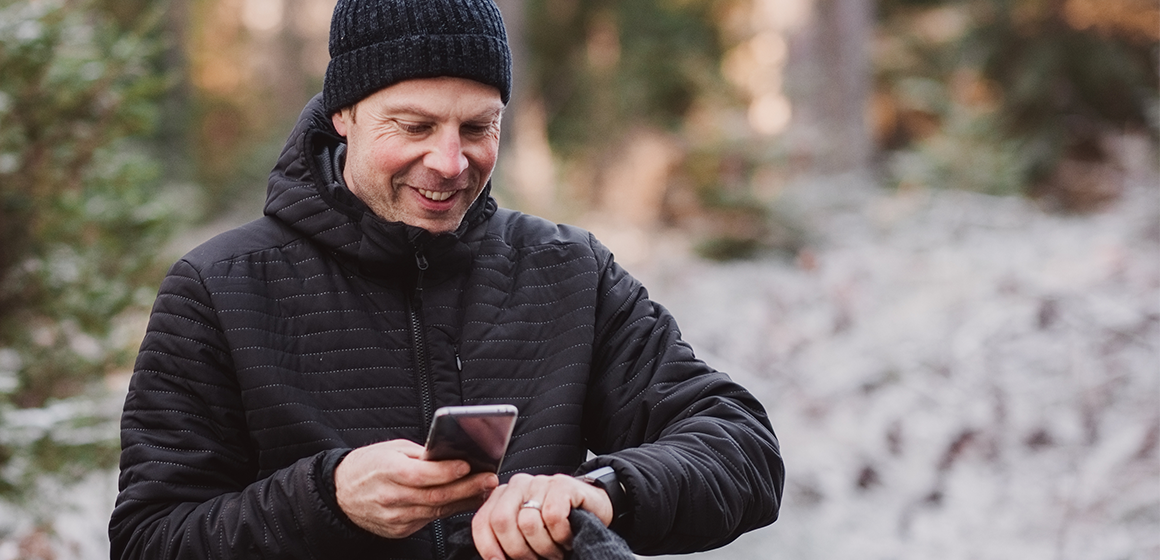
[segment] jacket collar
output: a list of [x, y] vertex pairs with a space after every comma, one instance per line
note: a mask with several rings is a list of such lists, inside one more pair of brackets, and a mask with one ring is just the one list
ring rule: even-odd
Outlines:
[[341, 260], [355, 266], [360, 273], [371, 276], [413, 279], [420, 266], [418, 261], [426, 261], [428, 281], [435, 281], [470, 266], [471, 252], [462, 240], [468, 231], [481, 225], [496, 211], [497, 205], [490, 196], [491, 184], [486, 186], [455, 232], [434, 235], [424, 229], [397, 222], [387, 222], [377, 216], [343, 185], [339, 166], [344, 139], [336, 133], [318, 95], [307, 104], [270, 175], [264, 212], [331, 251]]

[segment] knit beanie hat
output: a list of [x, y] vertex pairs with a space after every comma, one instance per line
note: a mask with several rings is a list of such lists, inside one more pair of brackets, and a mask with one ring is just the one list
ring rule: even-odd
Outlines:
[[504, 104], [509, 101], [511, 89], [511, 56], [501, 15], [492, 0], [338, 0], [332, 19], [329, 42], [330, 62], [326, 73], [323, 90], [325, 111], [330, 114], [349, 106], [385, 87], [410, 79], [448, 76], [465, 78], [496, 87]]

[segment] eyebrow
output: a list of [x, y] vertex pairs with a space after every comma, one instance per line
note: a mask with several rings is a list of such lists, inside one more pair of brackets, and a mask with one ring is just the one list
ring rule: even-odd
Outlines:
[[[380, 112], [386, 116], [396, 115], [400, 113], [413, 115], [432, 120], [437, 120], [441, 118], [440, 116], [432, 113], [416, 105], [408, 104], [400, 104], [398, 105], [390, 105], [382, 109]], [[491, 121], [501, 118], [507, 106], [502, 106], [493, 110], [485, 110], [475, 115], [463, 120], [467, 122]]]

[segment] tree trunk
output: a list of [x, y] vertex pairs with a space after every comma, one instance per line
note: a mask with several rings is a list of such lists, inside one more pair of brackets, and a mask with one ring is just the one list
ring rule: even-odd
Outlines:
[[872, 86], [871, 59], [874, 1], [870, 0], [814, 0], [812, 16], [804, 29], [791, 38], [787, 85], [794, 104], [796, 122], [792, 134], [792, 143], [804, 151], [812, 169], [823, 173], [858, 171], [868, 168], [872, 154], [872, 141], [866, 118], [866, 110]]
[[504, 112], [500, 152], [500, 170], [496, 183], [497, 196], [508, 199], [507, 203], [523, 211], [549, 217], [554, 213], [556, 196], [554, 163], [547, 135], [547, 125], [543, 104], [531, 79], [529, 64], [529, 52], [525, 38], [526, 14], [526, 0], [495, 0], [503, 15], [512, 57], [512, 96]]

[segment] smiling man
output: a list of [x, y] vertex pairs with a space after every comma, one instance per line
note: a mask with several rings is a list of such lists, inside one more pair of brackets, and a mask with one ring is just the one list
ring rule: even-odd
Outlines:
[[[502, 112], [510, 94], [510, 56], [499, 11], [489, 0], [339, 0], [332, 20], [330, 64], [322, 93], [307, 105], [270, 176], [264, 217], [204, 243], [175, 264], [161, 286], [126, 401], [122, 424], [121, 490], [110, 524], [112, 559], [368, 558], [441, 559], [477, 551], [485, 560], [563, 558], [573, 547], [576, 516], [616, 532], [639, 554], [681, 553], [718, 547], [777, 518], [784, 476], [778, 444], [761, 404], [728, 377], [695, 358], [672, 318], [590, 233], [497, 207], [488, 191], [498, 152]], [[497, 403], [516, 404], [520, 415], [499, 474], [471, 472], [466, 461], [423, 461], [423, 441], [438, 406]]]
[[336, 131], [347, 140], [347, 155], [343, 176], [350, 191], [369, 206], [383, 220], [408, 223], [434, 233], [454, 231], [484, 188], [495, 165], [498, 154], [501, 116], [504, 106], [496, 87], [461, 78], [441, 77], [409, 80], [394, 84], [372, 94], [354, 106], [345, 108], [331, 117]]

